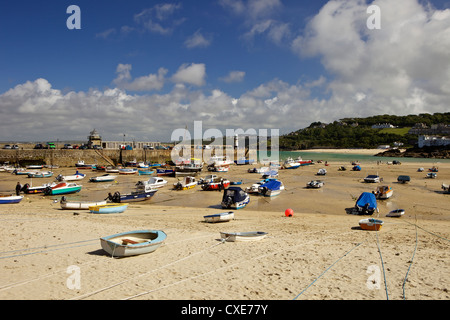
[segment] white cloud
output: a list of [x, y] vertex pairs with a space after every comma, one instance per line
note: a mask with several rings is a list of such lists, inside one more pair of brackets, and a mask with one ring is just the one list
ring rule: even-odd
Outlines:
[[200, 30], [198, 30], [186, 40], [184, 44], [186, 47], [190, 49], [199, 47], [203, 48], [207, 47], [211, 44], [212, 38], [211, 36], [206, 36], [202, 34]]
[[189, 65], [188, 64], [184, 64], [180, 66], [177, 72], [172, 76], [172, 80], [176, 83], [183, 83], [190, 84], [198, 86], [201, 86], [205, 84], [206, 70], [205, 64], [197, 64], [193, 63]]
[[132, 67], [130, 64], [119, 64], [116, 70], [117, 76], [113, 82], [120, 88], [132, 91], [142, 91], [161, 90], [164, 85], [165, 81], [165, 75], [167, 74], [168, 70], [164, 68], [161, 68], [158, 70], [158, 74], [150, 74], [146, 76], [142, 76], [135, 79], [131, 81], [131, 76], [130, 72]]
[[226, 83], [241, 82], [243, 81], [246, 73], [243, 71], [231, 71], [228, 75], [222, 78], [220, 78], [220, 80], [226, 82]]
[[171, 34], [175, 28], [182, 24], [185, 20], [185, 18], [179, 18], [175, 17], [175, 13], [181, 9], [181, 3], [173, 4], [166, 3], [164, 4], [158, 4], [150, 8], [144, 9], [139, 13], [134, 15], [134, 20], [139, 26], [145, 30], [153, 33], [157, 33], [163, 35]]

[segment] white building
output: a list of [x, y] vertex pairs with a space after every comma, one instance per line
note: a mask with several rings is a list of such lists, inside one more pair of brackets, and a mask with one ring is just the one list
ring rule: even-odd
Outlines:
[[450, 138], [448, 137], [434, 136], [424, 135], [420, 135], [418, 138], [418, 147], [421, 148], [428, 146], [445, 146], [450, 145]]

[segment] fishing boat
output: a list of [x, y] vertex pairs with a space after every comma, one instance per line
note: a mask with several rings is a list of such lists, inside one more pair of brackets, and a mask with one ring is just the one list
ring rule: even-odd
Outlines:
[[124, 257], [150, 253], [158, 249], [164, 242], [167, 236], [162, 230], [136, 230], [112, 235], [100, 238], [102, 249], [112, 256], [115, 257]]
[[137, 164], [137, 168], [142, 168], [146, 169], [144, 168], [149, 168], [149, 165], [144, 162], [140, 162]]
[[164, 179], [160, 177], [151, 177], [146, 183], [150, 185], [151, 187], [156, 188], [160, 188], [166, 186], [168, 182]]
[[0, 204], [13, 204], [18, 203], [22, 200], [24, 196], [18, 195], [0, 195]]
[[109, 166], [108, 166], [105, 168], [105, 172], [108, 173], [119, 173], [119, 169], [115, 167]]
[[203, 167], [203, 163], [201, 163], [197, 161], [193, 161], [189, 163], [184, 163], [176, 166], [175, 169], [176, 172], [185, 173], [189, 173], [193, 174], [202, 171]]
[[136, 174], [137, 173], [137, 169], [135, 168], [123, 168], [119, 169], [119, 174], [126, 175]]
[[382, 220], [371, 218], [366, 218], [368, 219], [363, 219], [359, 221], [359, 226], [360, 224], [361, 229], [365, 230], [369, 230], [376, 231], [380, 230], [384, 222]]
[[318, 180], [313, 180], [309, 182], [306, 185], [307, 188], [322, 188], [324, 185], [324, 181]]
[[374, 193], [377, 199], [386, 199], [390, 198], [393, 194], [393, 190], [392, 187], [388, 186], [379, 186]]
[[78, 168], [76, 169], [93, 169], [91, 168], [96, 165], [92, 164], [84, 164], [86, 163], [82, 160], [80, 160], [74, 165]]
[[252, 164], [256, 161], [253, 159], [248, 159], [244, 157], [243, 157], [239, 158], [240, 159], [233, 161], [238, 165], [243, 165]]
[[318, 170], [317, 175], [326, 175], [327, 172], [326, 169], [322, 168]]
[[302, 156], [298, 156], [294, 161], [299, 163], [301, 165], [299, 166], [304, 166], [313, 164], [313, 161], [311, 160], [304, 160], [300, 157]]
[[157, 176], [174, 176], [175, 174], [175, 170], [173, 169], [167, 169], [161, 168], [163, 169], [157, 169]]
[[258, 231], [254, 231], [250, 232], [221, 232], [220, 234], [222, 239], [226, 241], [232, 242], [241, 241], [255, 241], [264, 239], [267, 235], [269, 233]]
[[101, 214], [120, 213], [124, 212], [127, 208], [128, 207], [128, 203], [107, 203], [107, 204], [91, 206], [87, 209], [92, 213]]
[[217, 178], [213, 180], [202, 184], [201, 188], [206, 191], [215, 190], [222, 190], [228, 188], [230, 185], [230, 181], [227, 179], [219, 178]]
[[239, 187], [230, 187], [226, 189], [225, 188], [222, 200], [221, 205], [223, 209], [233, 209], [237, 210], [243, 208], [250, 202], [250, 198], [248, 194], [243, 190]]
[[352, 171], [361, 171], [361, 166], [359, 165], [354, 165], [356, 166], [352, 167]]
[[28, 173], [28, 177], [31, 178], [44, 178], [53, 176], [53, 172], [49, 171], [36, 171], [38, 172]]
[[[245, 193], [246, 192], [250, 194], [259, 193], [259, 187], [264, 184], [268, 182], [274, 180], [278, 180], [274, 178], [267, 178], [253, 184], [245, 189]], [[284, 185], [282, 184], [280, 188], [281, 188], [282, 191], [284, 189]]]
[[430, 172], [438, 172], [438, 167], [434, 166], [433, 167], [428, 169]]
[[380, 181], [380, 177], [377, 175], [369, 175], [364, 178], [364, 182], [369, 183], [379, 183]]
[[22, 187], [21, 191], [27, 194], [33, 194], [44, 193], [44, 192], [48, 187], [52, 187], [56, 186], [56, 183], [52, 182], [53, 183], [42, 184], [44, 185], [33, 187], [27, 183]]
[[138, 168], [138, 174], [139, 176], [144, 175], [150, 175], [154, 173], [156, 171], [152, 170], [139, 170]]
[[248, 169], [247, 173], [261, 173], [261, 174], [265, 172], [270, 170], [270, 168], [266, 166], [267, 167], [256, 168], [252, 168]]
[[267, 197], [271, 197], [276, 196], [280, 194], [282, 189], [281, 188], [282, 184], [280, 181], [276, 180], [271, 180], [267, 182], [258, 187], [259, 194], [260, 194]]
[[405, 175], [399, 175], [397, 179], [398, 183], [402, 183], [404, 184], [410, 182], [410, 180], [411, 180], [409, 176]]
[[187, 176], [181, 181], [179, 181], [173, 184], [174, 185], [174, 189], [179, 190], [187, 190], [193, 188], [198, 184], [196, 178], [191, 176]]
[[213, 156], [207, 161], [207, 165], [210, 166], [218, 167], [221, 166], [228, 166], [234, 163], [226, 157], [220, 156]]
[[359, 197], [356, 202], [355, 207], [355, 213], [359, 215], [371, 215], [376, 211], [378, 211], [376, 198], [374, 194], [369, 192], [363, 192]]
[[434, 172], [429, 172], [428, 174], [427, 172], [426, 178], [433, 179], [437, 178], [437, 174]]
[[291, 158], [287, 158], [284, 162], [283, 166], [285, 170], [286, 169], [295, 169], [300, 167], [300, 163], [295, 161]]
[[72, 182], [62, 182], [53, 186], [49, 186], [44, 190], [44, 194], [47, 195], [59, 195], [80, 192], [82, 186]]
[[43, 167], [43, 165], [29, 165], [25, 167], [28, 169], [33, 170], [35, 170], [42, 169]]
[[92, 177], [88, 180], [91, 182], [108, 182], [113, 181], [115, 180], [117, 176], [108, 174], [105, 174], [101, 176]]
[[120, 194], [119, 192], [115, 192], [113, 196], [109, 193], [107, 199], [115, 203], [130, 202], [135, 202], [148, 200], [152, 198], [158, 190], [154, 188], [145, 181], [138, 181], [135, 186], [136, 188], [135, 190], [127, 194]]
[[15, 168], [13, 172], [12, 170], [12, 174], [19, 175], [26, 175], [35, 173], [35, 171], [27, 170], [23, 168]]
[[212, 167], [208, 167], [208, 170], [214, 172], [228, 172], [229, 170], [229, 166], [214, 166]]
[[60, 174], [56, 177], [57, 182], [58, 181], [76, 181], [84, 179], [86, 175], [77, 171], [76, 172], [74, 175], [70, 175], [64, 176]]
[[387, 217], [402, 217], [400, 216], [404, 215], [405, 211], [404, 209], [395, 209], [397, 210], [393, 210], [389, 212], [386, 216]]
[[204, 216], [205, 222], [211, 223], [222, 222], [227, 222], [233, 219], [234, 219], [234, 212], [233, 212], [229, 211], [231, 212], [226, 212], [209, 215]]
[[108, 204], [106, 200], [98, 201], [67, 201], [66, 196], [62, 196], [60, 202], [61, 208], [64, 210], [89, 210], [89, 206], [90, 207]]

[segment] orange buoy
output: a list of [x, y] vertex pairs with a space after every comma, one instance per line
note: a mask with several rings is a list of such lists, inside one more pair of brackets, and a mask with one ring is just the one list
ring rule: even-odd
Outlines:
[[288, 217], [292, 217], [294, 213], [294, 211], [290, 208], [289, 208], [285, 210], [285, 215]]

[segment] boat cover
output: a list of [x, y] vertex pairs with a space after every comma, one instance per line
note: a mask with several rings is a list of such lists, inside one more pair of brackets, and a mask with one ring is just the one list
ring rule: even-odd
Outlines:
[[357, 165], [353, 167], [353, 170], [356, 171], [361, 171], [361, 167], [358, 165]]
[[224, 190], [223, 199], [223, 201], [226, 201], [228, 197], [231, 197], [233, 203], [239, 202], [245, 200], [247, 196], [246, 192], [239, 187], [229, 187], [229, 188]]
[[368, 210], [375, 210], [377, 207], [377, 203], [375, 195], [373, 193], [365, 192], [359, 196], [359, 197], [356, 203], [356, 206], [363, 208], [363, 207], [367, 207]]
[[261, 185], [261, 188], [265, 187], [270, 190], [279, 190], [281, 186], [281, 182], [277, 180], [271, 180]]

